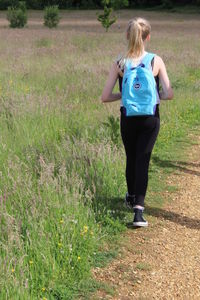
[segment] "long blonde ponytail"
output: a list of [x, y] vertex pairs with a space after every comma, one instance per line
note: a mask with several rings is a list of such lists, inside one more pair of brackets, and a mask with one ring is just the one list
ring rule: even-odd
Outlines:
[[126, 58], [136, 58], [142, 55], [142, 54], [144, 50], [144, 41], [149, 34], [150, 34], [151, 28], [151, 27], [148, 21], [144, 19], [140, 18], [136, 18], [129, 21], [129, 22], [127, 30], [128, 46]]

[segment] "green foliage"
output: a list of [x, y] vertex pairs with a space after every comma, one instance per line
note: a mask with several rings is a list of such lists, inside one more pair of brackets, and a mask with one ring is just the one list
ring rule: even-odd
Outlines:
[[1, 0], [0, 3], [0, 10], [2, 10], [6, 9], [10, 6], [12, 6], [12, 1], [10, 0]]
[[24, 12], [26, 12], [26, 2], [24, 1], [19, 1], [17, 7], [18, 8], [22, 10]]
[[27, 21], [27, 16], [26, 5], [24, 1], [19, 1], [16, 6], [8, 7], [7, 16], [7, 18], [10, 23], [10, 27], [13, 28], [22, 28], [26, 25]]
[[129, 1], [127, 0], [111, 0], [110, 2], [111, 6], [114, 10], [118, 10], [122, 8], [128, 7], [129, 5]]
[[170, 0], [162, 0], [162, 6], [167, 9], [169, 9], [173, 8], [173, 2]]
[[59, 14], [59, 10], [57, 5], [53, 5], [55, 6], [49, 6], [45, 8], [44, 17], [44, 25], [50, 28], [58, 27], [57, 26], [60, 20]]
[[[47, 6], [50, 5], [58, 5], [60, 9], [79, 8], [86, 8], [84, 9], [93, 8], [100, 8], [104, 6], [101, 2], [100, 0], [65, 0], [67, 1], [61, 0], [26, 0], [26, 4], [28, 8], [37, 9], [42, 9]], [[139, 7], [137, 6], [145, 7], [162, 6], [163, 2], [162, 0], [128, 0], [111, 0], [112, 6], [114, 9], [118, 9], [127, 7], [129, 1], [129, 7]], [[191, 1], [187, 0], [174, 0], [176, 1], [171, 1], [173, 5], [173, 7], [178, 5], [198, 5], [200, 4], [200, 0], [195, 0]], [[7, 9], [9, 5], [10, 6], [13, 6], [13, 2], [19, 1], [17, 0], [1, 0], [0, 3], [0, 9]]]
[[128, 0], [102, 0], [102, 4], [104, 8], [104, 13], [102, 14], [98, 14], [98, 21], [101, 22], [102, 26], [105, 28], [106, 32], [107, 32], [109, 28], [112, 24], [116, 22], [117, 18], [116, 16], [112, 17], [113, 8], [115, 10], [121, 9], [119, 8], [127, 7], [129, 4]]
[[104, 4], [104, 13], [102, 14], [98, 14], [98, 21], [101, 22], [102, 26], [105, 28], [106, 32], [107, 32], [109, 28], [112, 24], [116, 22], [116, 16], [112, 17], [111, 14], [112, 16], [112, 11], [113, 11], [112, 7], [109, 7], [111, 3], [110, 0], [105, 0], [101, 2]]
[[191, 1], [187, 0], [177, 0], [173, 1], [171, 0], [129, 0], [129, 6], [132, 7], [152, 7], [156, 6], [162, 8], [162, 7], [166, 9], [170, 9], [177, 6], [190, 5], [198, 5], [199, 1], [200, 0], [195, 0]]
[[[26, 0], [26, 2], [27, 8], [38, 9], [42, 9], [47, 6], [52, 5], [58, 5], [60, 9], [79, 8], [83, 8], [87, 9], [92, 8], [100, 8], [104, 7], [104, 4], [99, 0]], [[162, 0], [111, 0], [111, 5], [113, 9], [118, 9], [128, 7], [145, 7], [162, 6], [163, 2]], [[186, 0], [177, 0], [173, 1], [169, 1], [172, 2], [173, 6], [194, 5], [198, 5], [200, 4], [200, 0], [192, 0], [194, 1]], [[19, 1], [17, 0], [0, 0], [0, 9], [6, 9], [10, 6], [13, 6], [13, 3]]]

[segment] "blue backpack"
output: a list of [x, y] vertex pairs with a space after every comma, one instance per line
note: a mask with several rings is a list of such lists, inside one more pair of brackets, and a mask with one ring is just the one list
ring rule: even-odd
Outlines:
[[156, 56], [152, 53], [147, 53], [140, 64], [136, 67], [132, 67], [131, 60], [127, 59], [125, 66], [125, 70], [123, 78], [122, 87], [122, 101], [126, 117], [127, 116], [138, 116], [153, 115], [155, 114], [157, 99], [157, 92], [156, 83], [153, 74], [151, 64], [152, 59]]

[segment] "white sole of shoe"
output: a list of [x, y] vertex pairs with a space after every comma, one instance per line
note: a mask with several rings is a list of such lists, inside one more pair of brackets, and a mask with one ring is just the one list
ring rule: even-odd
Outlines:
[[145, 222], [133, 222], [133, 226], [140, 227], [148, 227], [148, 222], [143, 223]]

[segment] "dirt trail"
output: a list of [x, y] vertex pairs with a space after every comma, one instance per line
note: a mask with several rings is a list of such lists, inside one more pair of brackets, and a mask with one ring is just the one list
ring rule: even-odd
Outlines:
[[[169, 182], [178, 186], [178, 192], [170, 194], [171, 201], [161, 209], [153, 209], [149, 207], [147, 219], [149, 220], [150, 226], [146, 229], [129, 230], [125, 235], [127, 241], [124, 245], [120, 256], [104, 269], [98, 269], [94, 270], [94, 275], [99, 280], [111, 284], [114, 288], [116, 292], [115, 296], [111, 296], [101, 291], [98, 292], [97, 299], [111, 299], [115, 300], [144, 299], [181, 299], [196, 300], [200, 299], [200, 137], [197, 141], [198, 145], [193, 146], [188, 155], [187, 163], [177, 164], [177, 173], [169, 177]], [[154, 216], [153, 219], [150, 215]]]

